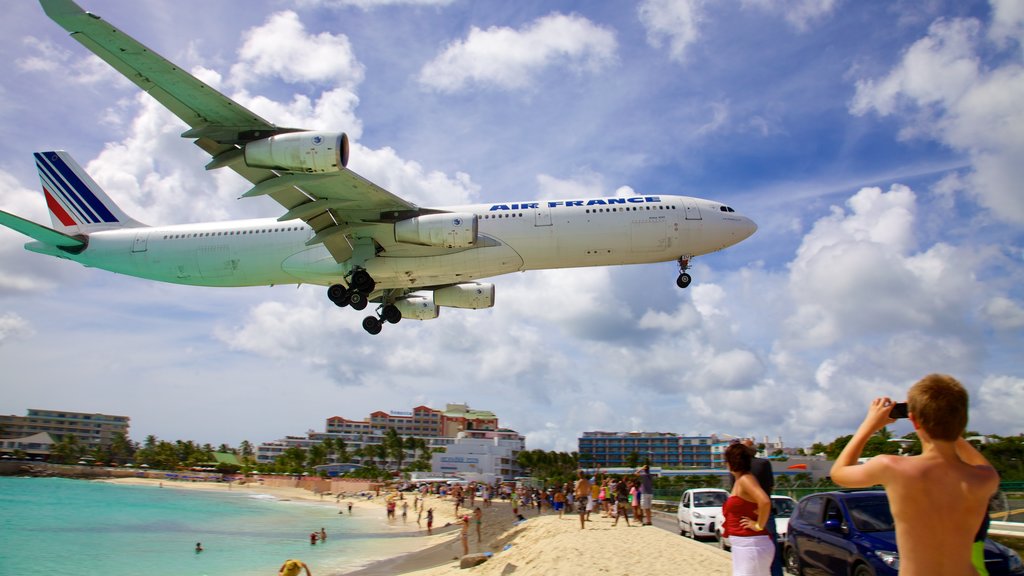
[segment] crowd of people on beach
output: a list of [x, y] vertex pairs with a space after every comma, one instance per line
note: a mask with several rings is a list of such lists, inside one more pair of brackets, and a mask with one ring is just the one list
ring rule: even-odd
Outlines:
[[[868, 439], [881, 428], [894, 422], [893, 401], [886, 397], [874, 399], [864, 420], [830, 471], [833, 481], [844, 487], [882, 486], [887, 491], [896, 528], [901, 573], [930, 574], [986, 574], [977, 542], [983, 541], [989, 496], [998, 489], [999, 476], [985, 458], [962, 437], [967, 423], [967, 392], [954, 378], [933, 374], [916, 383], [908, 392], [908, 415], [924, 447], [920, 456], [878, 456], [861, 465], [858, 460]], [[483, 508], [492, 506], [492, 497], [509, 502], [514, 524], [524, 522], [530, 513], [578, 514], [580, 529], [585, 529], [595, 511], [616, 527], [620, 518], [629, 526], [652, 526], [653, 477], [646, 464], [629, 475], [612, 475], [579, 469], [576, 481], [548, 488], [509, 484], [435, 483], [404, 487], [411, 492], [411, 509], [420, 528], [425, 517], [427, 535], [432, 534], [438, 508], [444, 511], [445, 526], [456, 524], [463, 557], [469, 555], [474, 532], [476, 545], [483, 545]], [[780, 576], [783, 572], [770, 497], [775, 486], [770, 462], [758, 456], [751, 440], [733, 441], [723, 453], [730, 474], [729, 495], [722, 509], [724, 520], [721, 533], [730, 540], [733, 576]], [[397, 522], [396, 511], [400, 509], [403, 523], [409, 521], [410, 504], [405, 492], [397, 491], [387, 496], [385, 507], [388, 521]], [[297, 576], [309, 567], [296, 560], [290, 560], [280, 568], [281, 576]], [[310, 534], [311, 544], [327, 539], [325, 529]], [[948, 521], [932, 522], [937, 513]]]

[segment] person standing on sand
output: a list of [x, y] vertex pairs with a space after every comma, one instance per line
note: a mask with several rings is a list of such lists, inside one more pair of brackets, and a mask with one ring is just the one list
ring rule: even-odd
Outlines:
[[[744, 446], [752, 456], [750, 472], [757, 480], [762, 490], [770, 496], [774, 490], [774, 477], [770, 462], [766, 459], [757, 456], [758, 451], [751, 438], [746, 438], [738, 442]], [[771, 510], [767, 521], [764, 526], [776, 545], [776, 549], [771, 568], [771, 576], [782, 576], [782, 548], [778, 541], [778, 536], [774, 511]], [[730, 475], [730, 490], [733, 479]]]
[[404, 524], [407, 521], [408, 509], [408, 502], [403, 501], [402, 506], [402, 518]]
[[729, 537], [732, 549], [733, 576], [769, 576], [776, 546], [765, 527], [769, 519], [771, 510], [771, 500], [751, 472], [751, 462], [753, 457], [746, 447], [738, 443], [729, 445], [724, 454], [728, 469], [733, 479], [732, 491], [722, 508], [723, 519], [722, 534]]
[[469, 551], [469, 543], [468, 545], [469, 538], [470, 518], [467, 514], [462, 517], [462, 522], [460, 535], [463, 551], [463, 556], [468, 555]]
[[348, 501], [347, 504], [347, 509], [350, 516], [352, 514], [353, 504], [351, 501]]
[[878, 431], [895, 420], [891, 415], [894, 403], [889, 397], [880, 397], [873, 400], [863, 421], [832, 467], [830, 476], [837, 485], [853, 488], [882, 485], [887, 493], [894, 522], [902, 576], [975, 575], [977, 571], [972, 563], [972, 549], [974, 536], [988, 510], [989, 498], [999, 487], [999, 475], [982, 454], [963, 438], [968, 419], [968, 392], [956, 379], [948, 375], [930, 374], [910, 387], [907, 398], [908, 416], [922, 444], [922, 453], [917, 456], [878, 455], [860, 465], [858, 460], [869, 439]]
[[432, 528], [434, 517], [434, 513], [432, 508], [427, 509], [427, 529], [428, 535], [432, 534]]
[[561, 489], [556, 489], [553, 498], [553, 509], [558, 512], [559, 519], [564, 516], [565, 501], [567, 499]]
[[312, 576], [308, 566], [300, 560], [294, 559], [289, 559], [283, 563], [279, 570], [278, 576], [299, 576], [302, 570], [305, 570], [307, 576]]
[[576, 497], [581, 530], [585, 528], [586, 516], [588, 515], [590, 506], [587, 504], [591, 491], [591, 482], [585, 477], [584, 473], [581, 469], [578, 473], [578, 480], [576, 481], [574, 490]]
[[629, 501], [628, 503], [629, 489], [626, 480], [620, 480], [615, 484], [614, 497], [614, 516], [615, 520], [612, 526], [616, 526], [620, 516], [625, 517], [626, 526], [630, 527], [629, 518]]
[[476, 507], [474, 510], [474, 521], [476, 525], [476, 531], [478, 538], [478, 543], [482, 543], [481, 525], [482, 527], [482, 511], [480, 507]]
[[653, 479], [650, 470], [649, 464], [645, 464], [638, 472], [638, 474], [641, 490], [641, 509], [644, 516], [642, 524], [648, 526], [652, 525], [652, 506], [654, 489], [653, 486]]

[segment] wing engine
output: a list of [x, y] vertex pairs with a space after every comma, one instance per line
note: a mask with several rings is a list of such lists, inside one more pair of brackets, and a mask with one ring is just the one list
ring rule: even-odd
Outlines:
[[493, 308], [494, 303], [495, 289], [494, 285], [489, 283], [462, 283], [433, 291], [435, 305], [469, 309]]
[[346, 133], [311, 131], [302, 131], [281, 134], [247, 143], [244, 147], [244, 162], [250, 167], [314, 174], [333, 172], [339, 172], [347, 166], [349, 154], [349, 142]]
[[476, 244], [478, 236], [478, 218], [476, 214], [470, 213], [441, 213], [424, 215], [396, 222], [394, 228], [395, 238], [397, 242], [448, 248], [469, 248]]
[[440, 306], [468, 309], [492, 308], [494, 304], [495, 289], [494, 285], [489, 283], [464, 283], [438, 289], [428, 293], [423, 292], [411, 294], [394, 302], [404, 319], [426, 320], [438, 318]]
[[402, 317], [406, 319], [425, 320], [434, 319], [438, 317], [438, 308], [432, 297], [428, 296], [414, 294], [399, 300], [394, 304], [401, 313]]

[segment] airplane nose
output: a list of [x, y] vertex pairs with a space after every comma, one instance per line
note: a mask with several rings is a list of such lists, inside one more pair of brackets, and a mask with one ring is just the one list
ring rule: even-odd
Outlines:
[[742, 222], [740, 224], [744, 239], [749, 237], [754, 234], [758, 227], [754, 221], [748, 218], [744, 217]]

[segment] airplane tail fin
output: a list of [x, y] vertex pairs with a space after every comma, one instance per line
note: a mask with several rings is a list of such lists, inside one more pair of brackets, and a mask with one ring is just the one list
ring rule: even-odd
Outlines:
[[88, 234], [95, 231], [145, 226], [124, 213], [72, 157], [65, 151], [36, 152], [34, 156], [54, 230], [66, 235]]

